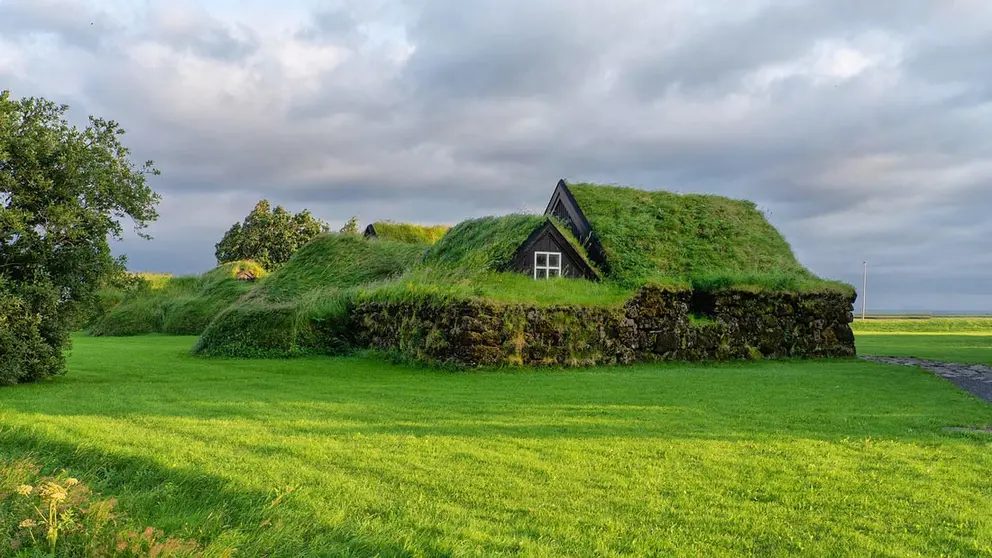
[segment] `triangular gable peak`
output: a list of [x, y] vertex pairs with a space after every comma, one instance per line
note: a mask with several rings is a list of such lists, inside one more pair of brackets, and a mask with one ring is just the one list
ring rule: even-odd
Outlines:
[[[545, 269], [544, 277], [547, 277], [547, 268], [554, 268], [551, 273], [565, 277], [598, 280], [599, 275], [554, 223], [548, 220], [541, 226], [535, 229], [517, 250], [509, 264], [509, 269], [530, 275], [537, 279], [541, 269]], [[543, 257], [544, 261], [539, 260]]]
[[565, 181], [563, 179], [558, 182], [544, 213], [545, 215], [554, 217], [561, 221], [582, 244], [586, 246], [591, 237], [592, 229], [589, 222], [571, 193]]
[[377, 234], [373, 224], [369, 224], [366, 228], [364, 232], [364, 237], [367, 238], [376, 238]]
[[600, 244], [590, 223], [563, 178], [557, 184], [545, 211], [545, 215], [552, 217], [562, 222], [586, 250], [593, 263], [606, 273], [609, 273], [609, 267]]

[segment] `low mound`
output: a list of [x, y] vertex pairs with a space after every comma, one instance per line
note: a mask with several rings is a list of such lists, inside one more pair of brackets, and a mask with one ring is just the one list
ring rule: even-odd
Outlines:
[[776, 290], [805, 290], [839, 285], [820, 280], [797, 261], [789, 244], [752, 202], [711, 195], [687, 194], [588, 184], [569, 184], [569, 189], [594, 230], [594, 241], [601, 252], [610, 277], [623, 283], [644, 284], [660, 278], [684, 280], [697, 288], [708, 290], [729, 286], [754, 285]]
[[332, 288], [338, 289], [351, 287], [400, 275], [423, 257], [426, 246], [378, 239], [367, 239], [353, 235], [332, 233], [319, 236], [298, 250], [289, 261], [272, 274], [263, 286], [265, 297], [278, 301], [297, 300], [310, 291]]
[[91, 326], [90, 333], [96, 336], [127, 336], [154, 333], [165, 333], [181, 335], [199, 335], [219, 313], [252, 289], [251, 281], [237, 278], [249, 274], [252, 280], [264, 277], [266, 272], [255, 262], [231, 262], [217, 267], [201, 276], [172, 277], [167, 275], [139, 276], [136, 282], [121, 298], [119, 303]]
[[426, 226], [407, 223], [398, 223], [390, 221], [378, 221], [371, 224], [368, 233], [380, 239], [414, 244], [431, 245], [437, 242], [446, 234], [450, 227], [445, 225]]
[[358, 286], [394, 278], [409, 270], [423, 255], [426, 246], [379, 239], [366, 239], [352, 235], [332, 233], [318, 237], [297, 251], [291, 259], [239, 302], [223, 309], [204, 331], [194, 350], [195, 354], [245, 357], [258, 356], [286, 356], [314, 352], [337, 352], [348, 347], [348, 324], [350, 304]]

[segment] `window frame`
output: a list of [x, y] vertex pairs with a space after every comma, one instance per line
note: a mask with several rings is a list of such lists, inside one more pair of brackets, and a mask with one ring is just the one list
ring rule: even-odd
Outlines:
[[[554, 277], [563, 277], [563, 268], [562, 264], [563, 257], [562, 252], [540, 251], [534, 251], [533, 276], [534, 280], [543, 279], [548, 279]], [[545, 265], [540, 265], [537, 260], [541, 255], [545, 256]], [[551, 265], [551, 256], [557, 256], [557, 265]], [[538, 272], [542, 270], [546, 272], [544, 277], [538, 277]], [[557, 273], [554, 275], [550, 274], [553, 272]]]

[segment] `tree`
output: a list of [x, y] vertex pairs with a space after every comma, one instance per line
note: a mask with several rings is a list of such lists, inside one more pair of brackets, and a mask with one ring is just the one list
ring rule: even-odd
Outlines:
[[263, 199], [259, 201], [243, 222], [234, 224], [217, 244], [215, 254], [219, 264], [239, 260], [254, 260], [269, 271], [288, 261], [295, 251], [318, 235], [329, 230], [327, 223], [313, 217], [307, 209], [294, 215], [279, 205], [273, 210], [268, 200]]
[[340, 229], [339, 233], [345, 234], [358, 235], [359, 233], [358, 219], [357, 216], [353, 216], [346, 222], [344, 226]]
[[80, 309], [91, 303], [100, 284], [108, 278], [125, 271], [125, 259], [112, 256], [108, 238], [122, 239], [124, 219], [130, 218], [139, 237], [150, 238], [143, 230], [158, 217], [155, 208], [160, 199], [146, 184], [147, 174], [158, 174], [151, 161], [137, 166], [130, 161], [130, 151], [120, 142], [124, 131], [117, 122], [91, 117], [83, 130], [69, 124], [65, 117], [69, 107], [38, 98], [12, 100], [9, 91], [0, 92], [0, 384], [14, 384], [64, 373], [64, 352], [70, 346], [69, 334], [76, 323]]

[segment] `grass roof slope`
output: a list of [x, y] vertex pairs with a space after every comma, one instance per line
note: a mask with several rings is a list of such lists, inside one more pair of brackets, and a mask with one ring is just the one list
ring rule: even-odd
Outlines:
[[349, 314], [355, 293], [360, 286], [394, 279], [406, 272], [421, 259], [427, 246], [340, 233], [328, 233], [318, 237], [299, 249], [288, 262], [270, 275], [248, 295], [218, 314], [205, 330], [193, 349], [193, 353], [207, 356], [274, 357], [314, 353], [336, 354], [348, 348]]
[[[424, 265], [466, 269], [472, 271], [489, 271], [498, 272], [505, 271], [517, 252], [533, 233], [548, 222], [549, 218], [543, 215], [519, 214], [511, 214], [504, 216], [491, 216], [463, 221], [457, 225], [435, 245], [428, 250], [424, 259]], [[557, 225], [553, 219], [552, 224], [557, 228], [589, 266], [596, 270], [595, 265], [591, 262], [585, 250], [566, 227]]]
[[260, 287], [268, 297], [274, 300], [294, 300], [311, 291], [330, 288], [347, 288], [400, 275], [421, 259], [427, 246], [380, 239], [365, 239], [360, 236], [336, 233], [330, 233], [319, 236], [298, 250], [289, 261], [272, 274]]
[[441, 240], [427, 251], [424, 260], [425, 265], [459, 268], [477, 271], [502, 271], [509, 265], [518, 248], [525, 242], [530, 235], [547, 221], [546, 216], [523, 214], [512, 214], [498, 217], [491, 216], [463, 221], [450, 230]]
[[377, 221], [372, 224], [377, 238], [381, 239], [414, 244], [433, 245], [443, 237], [451, 227], [446, 225], [425, 226], [407, 223], [398, 223], [390, 221]]
[[610, 277], [627, 284], [641, 284], [661, 278], [684, 280], [694, 285], [713, 288], [752, 283], [778, 289], [802, 288], [807, 289], [824, 283], [798, 262], [789, 244], [752, 202], [713, 195], [681, 194], [664, 191], [646, 191], [633, 188], [582, 183], [567, 185], [589, 222], [602, 248]]
[[[517, 252], [530, 236], [548, 223], [548, 217], [541, 215], [512, 214], [504, 216], [490, 216], [464, 221], [455, 226], [436, 244], [428, 250], [422, 262], [395, 281], [372, 284], [360, 289], [359, 298], [370, 300], [397, 300], [424, 298], [459, 300], [481, 298], [503, 303], [527, 303], [546, 305], [566, 303], [610, 305], [620, 304], [634, 293], [615, 284], [571, 278], [558, 278], [536, 281], [531, 277], [508, 268]], [[565, 227], [555, 224], [580, 255], [595, 269], [581, 245]]]
[[129, 290], [105, 293], [119, 300], [117, 304], [110, 308], [91, 325], [90, 332], [95, 336], [126, 336], [153, 333], [163, 333], [189, 335], [201, 333], [217, 314], [253, 289], [253, 283], [236, 279], [238, 272], [245, 270], [252, 271], [256, 278], [263, 278], [267, 273], [257, 263], [249, 261], [237, 261], [223, 264], [200, 276], [183, 276], [175, 277], [163, 274], [137, 274], [137, 281]]

